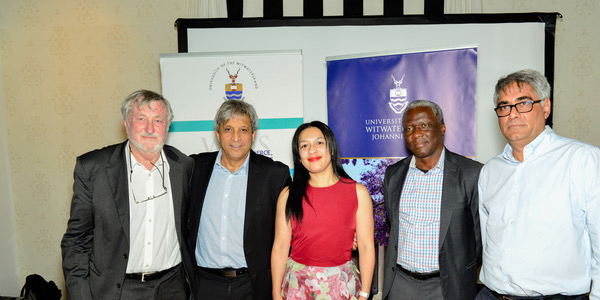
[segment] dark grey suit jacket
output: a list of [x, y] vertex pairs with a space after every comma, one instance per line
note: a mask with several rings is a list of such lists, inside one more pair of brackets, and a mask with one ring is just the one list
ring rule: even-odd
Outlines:
[[[250, 151], [246, 197], [246, 204], [244, 224], [244, 252], [252, 283], [254, 300], [272, 299], [272, 287], [270, 267], [270, 256], [274, 239], [274, 230], [277, 199], [282, 189], [291, 183], [290, 171], [286, 165]], [[186, 234], [189, 252], [186, 261], [190, 261], [192, 265], [185, 269], [196, 267], [195, 252], [198, 229], [207, 188], [218, 152], [191, 155], [195, 163], [192, 182], [191, 198], [188, 212]], [[197, 278], [193, 278], [191, 283], [192, 293], [195, 299], [203, 299], [197, 289]]]
[[[61, 242], [63, 261], [63, 268], [68, 298], [75, 300], [109, 300], [120, 299], [129, 254], [130, 226], [128, 178], [125, 154], [125, 142], [89, 152], [77, 158], [74, 174], [73, 196], [71, 206], [71, 213], [66, 232]], [[193, 160], [171, 146], [164, 146], [164, 152], [170, 167], [171, 190], [175, 215], [175, 224], [180, 245], [184, 245], [181, 220], [183, 199], [188, 196], [190, 179], [193, 169]]]
[[[481, 239], [478, 208], [478, 191], [477, 184], [482, 164], [446, 150], [445, 155], [440, 217], [439, 250], [439, 266], [444, 300], [463, 300], [474, 299], [477, 293], [477, 274], [478, 268], [481, 264]], [[387, 168], [384, 179], [384, 200], [390, 232], [385, 258], [384, 275], [383, 298], [387, 297], [393, 284], [398, 250], [399, 218], [399, 200], [412, 156], [410, 156]]]

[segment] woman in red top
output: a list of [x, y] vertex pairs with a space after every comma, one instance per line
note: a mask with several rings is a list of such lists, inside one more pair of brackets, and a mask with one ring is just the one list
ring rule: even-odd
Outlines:
[[[275, 238], [271, 256], [271, 262], [274, 299], [325, 299], [338, 300], [355, 299], [366, 300], [369, 296], [375, 261], [373, 212], [371, 198], [366, 188], [352, 180], [342, 168], [337, 142], [330, 128], [322, 122], [315, 121], [301, 125], [295, 132], [292, 142], [294, 166], [294, 178], [292, 184], [281, 192], [277, 206]], [[360, 274], [351, 260], [352, 246], [355, 232], [358, 245]]]

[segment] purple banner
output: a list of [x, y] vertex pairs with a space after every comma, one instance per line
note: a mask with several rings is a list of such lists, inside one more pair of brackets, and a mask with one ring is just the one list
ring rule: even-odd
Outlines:
[[407, 105], [414, 100], [423, 99], [435, 102], [442, 108], [446, 127], [445, 146], [450, 150], [466, 156], [475, 156], [475, 135], [477, 48], [459, 49], [337, 60], [327, 62], [327, 86], [328, 124], [336, 135], [343, 158], [397, 158], [409, 155], [403, 139], [402, 116]]

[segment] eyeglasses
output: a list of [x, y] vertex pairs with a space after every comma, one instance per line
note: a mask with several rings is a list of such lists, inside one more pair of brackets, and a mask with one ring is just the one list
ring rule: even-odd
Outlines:
[[494, 109], [498, 117], [504, 117], [510, 115], [511, 112], [513, 107], [515, 108], [517, 112], [522, 113], [526, 113], [532, 111], [533, 108], [533, 104], [540, 102], [544, 100], [529, 100], [510, 105], [500, 105]]
[[[160, 197], [166, 194], [167, 194], [167, 189], [165, 185], [164, 172], [164, 167], [165, 163], [161, 152], [160, 156], [162, 164], [161, 166], [162, 168], [162, 173], [154, 163], [150, 162], [150, 165], [151, 163], [154, 169], [155, 167], [161, 177], [162, 181], [162, 187], [163, 191], [162, 192], [157, 194], [157, 195], [150, 196], [145, 199], [137, 201], [135, 194], [135, 191], [132, 191], [133, 199], [134, 197], [134, 202], [138, 204], [141, 203]], [[131, 153], [132, 152], [129, 152], [130, 160], [129, 159], [130, 171], [130, 185], [132, 185], [132, 180], [133, 170], [131, 160], [132, 162]]]

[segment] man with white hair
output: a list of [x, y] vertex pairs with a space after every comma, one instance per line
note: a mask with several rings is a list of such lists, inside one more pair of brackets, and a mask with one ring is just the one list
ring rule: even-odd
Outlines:
[[75, 300], [112, 300], [119, 299], [188, 300], [188, 292], [182, 261], [182, 249], [185, 245], [182, 230], [182, 205], [188, 194], [194, 161], [173, 147], [164, 145], [173, 114], [168, 101], [155, 92], [140, 90], [129, 95], [123, 103], [121, 109], [128, 138], [125, 142], [89, 152], [77, 158], [74, 174], [73, 194], [70, 219], [61, 244], [65, 279], [68, 298]]

